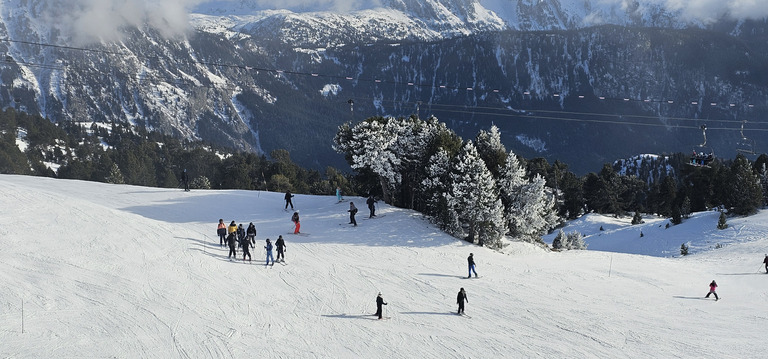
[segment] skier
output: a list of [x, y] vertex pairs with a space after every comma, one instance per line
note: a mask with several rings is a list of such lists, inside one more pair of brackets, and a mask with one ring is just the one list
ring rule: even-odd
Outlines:
[[382, 305], [386, 305], [389, 303], [384, 302], [381, 292], [379, 292], [377, 297], [376, 300], [377, 310], [375, 315], [378, 316], [378, 319], [382, 319]]
[[292, 216], [291, 218], [292, 222], [294, 222], [295, 225], [294, 234], [299, 234], [300, 232], [300, 225], [299, 212], [297, 209]]
[[357, 226], [355, 216], [358, 211], [353, 202], [350, 202], [350, 208], [348, 211], [350, 214], [350, 220], [349, 224], [354, 224], [352, 225]]
[[181, 175], [181, 181], [183, 182], [185, 191], [190, 191], [189, 187], [189, 183], [187, 171], [188, 170], [184, 169]]
[[230, 251], [229, 252], [228, 258], [230, 259], [234, 257], [235, 259], [237, 258], [236, 251], [236, 245], [237, 241], [235, 232], [230, 232], [227, 238], [227, 242], [229, 246]]
[[371, 194], [367, 200], [366, 202], [368, 206], [370, 212], [369, 217], [370, 218], [376, 217], [375, 212], [375, 206], [376, 200], [375, 200], [373, 195]]
[[241, 246], [246, 236], [246, 234], [245, 230], [242, 226], [242, 224], [239, 224], [237, 230], [238, 244], [239, 242], [238, 247]]
[[343, 198], [342, 199], [341, 190], [339, 186], [338, 188], [337, 186], [336, 191], [337, 202], [342, 202]]
[[255, 237], [257, 233], [257, 231], [254, 224], [251, 221], [246, 231], [246, 233], [249, 242], [254, 244], [255, 246]]
[[472, 273], [474, 272], [476, 278], [478, 276], [476, 271], [475, 270], [475, 264], [473, 256], [473, 253], [470, 253], [469, 257], [467, 258], [468, 262], [468, 266], [469, 274], [467, 278], [471, 278]]
[[234, 220], [233, 220], [227, 228], [227, 233], [230, 234], [235, 233], [237, 230], [237, 225]]
[[266, 239], [266, 244], [264, 247], [266, 250], [266, 261], [265, 266], [270, 264], [270, 258], [272, 261], [272, 265], [274, 265], [274, 259], [272, 251], [273, 247], [273, 246], [269, 238]]
[[767, 274], [768, 272], [768, 253], [767, 255], [766, 253], [765, 258], [763, 262], [765, 264], [766, 272]]
[[293, 196], [290, 191], [288, 191], [286, 192], [284, 198], [286, 203], [285, 205], [285, 209], [286, 211], [289, 205], [293, 211], [294, 207], [292, 203], [292, 198]]
[[224, 224], [223, 219], [220, 219], [217, 228], [217, 234], [219, 235], [220, 241], [220, 246], [223, 247], [226, 239], [227, 231], [227, 227], [225, 223]]
[[714, 294], [716, 301], [720, 299], [719, 298], [716, 292], [716, 289], [718, 286], [714, 279], [709, 285], [710, 289], [708, 293], [705, 297], [706, 298], [710, 298], [708, 297], [712, 294]]
[[457, 296], [458, 310], [457, 314], [463, 314], [464, 312], [464, 304], [465, 300], [468, 304], [468, 301], [466, 293], [464, 289], [465, 288], [460, 288], [460, 291], [459, 291]]
[[283, 238], [280, 234], [277, 240], [276, 239], [275, 245], [277, 249], [277, 261], [280, 262], [285, 262], [284, 257], [284, 253], [286, 246]]
[[241, 241], [241, 245], [243, 249], [243, 261], [245, 261], [246, 255], [248, 258], [249, 263], [251, 260], [251, 256], [250, 251], [251, 241], [250, 237], [246, 236], [244, 236]]

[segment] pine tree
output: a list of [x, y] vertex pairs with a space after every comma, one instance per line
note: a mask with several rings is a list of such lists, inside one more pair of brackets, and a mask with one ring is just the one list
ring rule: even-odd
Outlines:
[[686, 219], [690, 218], [691, 210], [691, 203], [690, 199], [687, 195], [683, 200], [680, 210], [680, 214], [682, 218]]
[[484, 161], [490, 172], [493, 174], [494, 178], [498, 178], [502, 168], [505, 164], [507, 158], [506, 147], [502, 144], [499, 129], [493, 124], [488, 132], [481, 130], [476, 137], [476, 145], [479, 155]]
[[542, 176], [536, 175], [530, 182], [522, 186], [517, 193], [515, 193], [508, 207], [505, 212], [505, 216], [509, 229], [509, 233], [520, 240], [530, 242], [540, 242], [542, 235], [559, 223], [559, 218], [556, 213], [556, 204], [554, 196], [551, 189], [545, 186], [545, 181]]
[[730, 174], [728, 183], [729, 187], [727, 201], [727, 205], [732, 208], [733, 213], [739, 215], [748, 215], [756, 213], [758, 208], [762, 205], [763, 197], [762, 189], [758, 177], [753, 173], [752, 168], [747, 158], [739, 154], [730, 167]]
[[462, 232], [456, 216], [455, 210], [449, 206], [449, 200], [451, 185], [451, 166], [449, 157], [447, 151], [441, 150], [431, 157], [427, 170], [427, 176], [422, 182], [421, 187], [423, 194], [426, 198], [424, 212], [433, 219], [436, 224], [443, 230], [453, 235], [458, 235]]
[[567, 243], [568, 241], [567, 249], [572, 250], [583, 250], [587, 248], [587, 244], [585, 243], [583, 235], [579, 231], [574, 231], [567, 234]]
[[726, 216], [724, 212], [721, 212], [718, 221], [717, 228], [721, 230], [728, 228], [727, 220]]
[[117, 164], [113, 163], [110, 172], [108, 176], [106, 177], [105, 182], [115, 184], [124, 184], [125, 182], [123, 175], [119, 168]]
[[553, 240], [552, 245], [553, 249], [564, 249], [567, 244], [568, 244], [568, 240], [566, 234], [561, 228], [558, 232], [558, 233], [554, 239]]
[[764, 163], [763, 163], [759, 172], [759, 177], [761, 185], [763, 196], [763, 206], [764, 206], [768, 205], [768, 164]]
[[473, 242], [493, 248], [500, 248], [501, 240], [506, 228], [504, 223], [503, 208], [496, 187], [496, 183], [483, 161], [479, 156], [475, 147], [472, 142], [468, 140], [453, 162], [451, 177], [451, 188], [449, 200], [449, 206], [455, 210], [460, 223], [468, 229], [467, 240]]

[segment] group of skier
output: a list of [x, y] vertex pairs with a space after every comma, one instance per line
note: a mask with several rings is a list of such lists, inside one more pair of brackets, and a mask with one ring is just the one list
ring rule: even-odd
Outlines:
[[[457, 314], [460, 315], [464, 314], [465, 302], [468, 303], [468, 299], [467, 294], [463, 286], [459, 291], [457, 295], [457, 301], [458, 307]], [[376, 303], [377, 309], [375, 314], [379, 319], [383, 319], [382, 306], [387, 304], [383, 299], [381, 291], [379, 292], [376, 299]], [[471, 253], [467, 259], [468, 263], [468, 268], [470, 275], [466, 278], [471, 278], [471, 274], [474, 273], [476, 278], [478, 276], [475, 270], [476, 265], [474, 261], [473, 253]], [[714, 296], [717, 296], [716, 292]], [[768, 258], [768, 255], [765, 257]]]
[[[246, 230], [243, 228], [242, 224], [238, 225], [234, 220], [227, 226], [222, 219], [220, 219], [216, 230], [220, 240], [220, 246], [228, 245], [229, 249], [228, 257], [231, 261], [232, 258], [237, 259], [237, 248], [242, 248], [243, 254], [243, 262], [247, 258], [249, 262], [252, 260], [250, 249], [255, 248], [257, 231], [252, 221]], [[286, 246], [281, 234], [276, 241], [274, 246], [277, 250], [277, 261], [285, 263], [284, 254]], [[274, 265], [275, 260], [272, 253], [273, 247], [271, 240], [267, 238], [264, 248], [266, 251], [266, 261], [265, 265], [270, 265]]]

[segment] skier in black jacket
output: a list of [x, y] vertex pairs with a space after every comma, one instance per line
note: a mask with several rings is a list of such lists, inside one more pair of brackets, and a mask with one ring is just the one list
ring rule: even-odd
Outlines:
[[233, 232], [228, 235], [227, 240], [230, 249], [229, 253], [228, 258], [232, 258], [233, 256], [236, 260], [237, 254], [236, 256], [237, 237], [235, 232]]
[[292, 197], [294, 197], [289, 190], [285, 194], [284, 198], [286, 203], [285, 206], [286, 211], [289, 205], [290, 205], [291, 209], [294, 209], [294, 207], [292, 203]]
[[248, 241], [255, 245], [255, 238], [257, 234], [257, 231], [254, 224], [251, 221], [246, 231], [246, 236], [248, 237]]
[[284, 251], [286, 247], [282, 235], [279, 235], [278, 239], [276, 240], [275, 245], [277, 249], [277, 261], [280, 262], [285, 262], [284, 257]]
[[242, 238], [241, 244], [243, 252], [243, 260], [244, 262], [247, 255], [249, 262], [251, 261], [251, 257], [250, 250], [251, 242], [250, 237], [246, 236]]
[[382, 319], [382, 305], [387, 305], [386, 301], [385, 303], [382, 297], [382, 295], [379, 291], [377, 298], [376, 299], [377, 310], [375, 315], [379, 316], [378, 317], [378, 319]]
[[238, 247], [242, 246], [243, 241], [246, 236], [246, 232], [245, 230], [242, 226], [242, 224], [239, 224], [236, 232], [237, 232]]
[[375, 212], [375, 206], [376, 200], [375, 200], [373, 195], [370, 195], [366, 202], [368, 206], [370, 212], [369, 217], [370, 218], [376, 217]]
[[465, 300], [468, 304], [468, 301], [466, 293], [464, 289], [465, 288], [461, 288], [457, 296], [458, 310], [457, 314], [463, 314], [464, 312], [464, 304]]

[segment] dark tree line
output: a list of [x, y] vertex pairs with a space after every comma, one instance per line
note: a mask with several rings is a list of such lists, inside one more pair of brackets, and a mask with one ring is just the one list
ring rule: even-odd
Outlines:
[[[274, 150], [269, 156], [240, 152], [199, 142], [182, 140], [140, 127], [117, 123], [112, 124], [67, 122], [55, 124], [46, 119], [7, 109], [0, 114], [0, 173], [21, 174], [157, 187], [174, 188], [179, 186], [182, 171], [186, 169], [194, 188], [263, 190], [329, 195], [333, 193], [338, 185], [345, 194], [354, 194], [359, 186], [354, 180], [335, 168], [329, 167], [323, 172], [301, 168], [292, 161], [288, 152], [284, 150]], [[26, 144], [24, 151], [17, 143], [17, 139]]]

